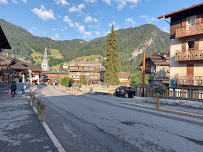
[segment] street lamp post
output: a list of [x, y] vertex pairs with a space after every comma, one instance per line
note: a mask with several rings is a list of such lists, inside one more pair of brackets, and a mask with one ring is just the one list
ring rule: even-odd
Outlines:
[[142, 95], [144, 98], [144, 93], [145, 79], [145, 50], [143, 53], [143, 61], [142, 65], [143, 69], [143, 77], [142, 90]]

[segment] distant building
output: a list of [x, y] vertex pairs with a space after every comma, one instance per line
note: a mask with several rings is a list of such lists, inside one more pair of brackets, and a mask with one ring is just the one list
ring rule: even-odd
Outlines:
[[[167, 81], [169, 80], [170, 68], [170, 57], [169, 53], [155, 53], [151, 55], [150, 56], [145, 58], [145, 73], [150, 75], [150, 81]], [[140, 68], [142, 71], [143, 67], [141, 62]]]
[[171, 18], [170, 27], [170, 64], [170, 77], [171, 81], [170, 85], [173, 86], [175, 85], [180, 86], [196, 86], [203, 87], [203, 49], [202, 51], [203, 45], [203, 3], [199, 3], [201, 4], [196, 5], [177, 11], [158, 17], [158, 19], [163, 18]]
[[49, 81], [54, 82], [58, 82], [60, 78], [65, 76], [69, 76], [68, 72], [64, 72], [52, 71], [45, 71], [41, 73], [43, 74], [42, 75], [45, 82]]
[[47, 52], [47, 48], [45, 48], [45, 50], [43, 60], [41, 65], [42, 71], [49, 71], [49, 66]]
[[80, 80], [80, 76], [84, 75], [86, 80], [90, 82], [91, 83], [98, 83], [100, 81], [104, 81], [102, 80], [103, 76], [103, 72], [104, 70], [101, 63], [95, 63], [91, 62], [87, 63], [88, 62], [84, 63], [79, 63], [69, 62], [69, 65], [67, 69], [69, 73], [70, 78], [74, 79], [72, 80], [78, 81]]
[[63, 65], [63, 69], [67, 69], [68, 67], [68, 63], [64, 63]]
[[126, 84], [124, 85], [129, 85], [130, 76], [130, 72], [119, 72], [118, 74], [119, 80], [122, 86], [123, 85]]

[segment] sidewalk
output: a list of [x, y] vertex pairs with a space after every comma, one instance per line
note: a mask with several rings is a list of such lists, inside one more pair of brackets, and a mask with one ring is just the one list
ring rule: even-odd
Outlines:
[[[0, 151], [3, 152], [56, 152], [57, 150], [53, 143], [40, 122], [37, 116], [28, 102], [29, 98], [28, 94], [27, 92], [26, 94], [27, 98], [22, 98], [21, 92], [17, 90], [17, 94], [13, 99], [9, 94], [8, 96], [9, 89], [5, 90], [0, 92]], [[27, 91], [28, 92], [29, 88]]]

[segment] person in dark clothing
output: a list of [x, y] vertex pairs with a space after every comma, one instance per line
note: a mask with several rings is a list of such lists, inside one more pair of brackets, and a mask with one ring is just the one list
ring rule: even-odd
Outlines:
[[12, 97], [14, 97], [16, 89], [17, 89], [17, 86], [15, 81], [13, 81], [10, 88], [11, 90]]

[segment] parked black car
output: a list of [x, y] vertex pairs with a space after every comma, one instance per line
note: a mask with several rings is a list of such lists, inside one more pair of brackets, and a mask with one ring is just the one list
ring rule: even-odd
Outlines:
[[135, 91], [136, 92], [134, 87], [126, 86], [121, 86], [117, 88], [116, 88], [115, 92], [116, 96], [124, 96], [125, 98], [132, 97], [132, 99], [135, 95]]

